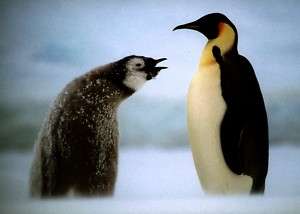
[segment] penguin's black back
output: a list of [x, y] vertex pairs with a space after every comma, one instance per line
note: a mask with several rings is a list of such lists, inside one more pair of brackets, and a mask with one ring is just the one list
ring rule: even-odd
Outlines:
[[229, 168], [236, 174], [245, 174], [252, 177], [253, 183], [251, 192], [263, 192], [268, 168], [268, 126], [267, 115], [263, 98], [255, 73], [249, 61], [244, 57], [236, 53], [228, 53], [224, 58], [223, 62], [219, 62], [221, 73], [221, 83], [222, 95], [225, 101], [227, 108], [221, 124], [221, 131], [220, 129], [222, 151], [226, 162]]

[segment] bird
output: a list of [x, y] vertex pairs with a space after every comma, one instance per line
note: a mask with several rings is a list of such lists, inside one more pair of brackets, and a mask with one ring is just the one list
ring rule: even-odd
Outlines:
[[31, 168], [30, 188], [31, 196], [35, 198], [42, 198], [70, 196], [113, 196], [117, 173], [118, 155], [118, 141], [119, 135], [118, 128], [117, 111], [120, 104], [137, 91], [148, 81], [156, 77], [161, 70], [168, 67], [158, 67], [157, 64], [167, 59], [166, 58], [154, 59], [150, 57], [131, 55], [111, 63], [96, 68], [76, 78], [65, 86], [57, 97], [39, 133], [34, 150], [35, 150]]
[[187, 98], [187, 112], [188, 136], [192, 151], [195, 167], [204, 192], [208, 194], [263, 194], [265, 190], [265, 182], [268, 171], [269, 148], [268, 125], [268, 118], [263, 96], [253, 68], [249, 60], [238, 53], [238, 33], [236, 27], [223, 13], [210, 13], [195, 21], [177, 26], [172, 30], [187, 29], [197, 31], [203, 34], [208, 40], [202, 52], [197, 70], [193, 77], [189, 86]]

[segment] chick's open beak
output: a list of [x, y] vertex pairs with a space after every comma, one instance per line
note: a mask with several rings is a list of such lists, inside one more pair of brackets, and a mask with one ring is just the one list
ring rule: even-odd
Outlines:
[[155, 59], [149, 58], [146, 63], [147, 80], [149, 80], [157, 76], [159, 72], [163, 69], [167, 69], [169, 67], [161, 66], [155, 66], [159, 63], [168, 59], [166, 58]]
[[[161, 59], [156, 59], [155, 61], [155, 65], [156, 65], [161, 62], [167, 60], [167, 58], [159, 58]], [[159, 71], [163, 69], [167, 69], [168, 67], [161, 66], [159, 67], [154, 67], [155, 69]]]

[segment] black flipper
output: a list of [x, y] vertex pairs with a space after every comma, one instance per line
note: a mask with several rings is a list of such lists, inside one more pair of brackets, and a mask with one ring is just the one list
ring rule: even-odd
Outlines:
[[267, 115], [263, 98], [258, 82], [253, 69], [251, 65], [247, 59], [243, 56], [239, 56], [239, 65], [247, 72], [243, 76], [243, 81], [244, 91], [246, 98], [244, 104], [246, 108], [245, 114], [247, 115], [245, 119], [245, 123], [242, 130], [240, 140], [241, 154], [244, 174], [250, 175], [253, 178], [252, 193], [263, 193], [265, 188], [265, 180], [267, 173], [268, 169], [269, 147], [268, 126], [268, 122]]
[[224, 64], [222, 54], [221, 56], [221, 51], [219, 47], [217, 46], [213, 46], [212, 51], [214, 57], [216, 61], [219, 65], [223, 65]]
[[229, 53], [224, 56], [221, 55], [220, 47], [214, 46], [212, 50], [213, 55], [220, 67], [221, 73], [221, 79], [222, 95], [226, 103], [227, 108], [221, 126], [221, 145], [225, 161], [229, 168], [236, 174], [245, 174], [251, 176], [253, 180], [251, 193], [257, 193], [264, 192], [265, 180], [268, 168], [268, 127], [267, 116], [263, 98], [260, 88], [253, 69], [251, 65], [246, 58], [240, 55]]

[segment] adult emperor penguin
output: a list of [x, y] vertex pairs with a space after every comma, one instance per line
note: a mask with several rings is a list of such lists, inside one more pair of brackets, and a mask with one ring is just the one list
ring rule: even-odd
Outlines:
[[118, 136], [117, 109], [120, 103], [135, 92], [147, 81], [155, 77], [161, 69], [165, 69], [167, 67], [155, 67], [159, 63], [167, 58], [163, 58], [156, 60], [151, 58], [140, 56], [129, 56], [120, 60], [95, 69], [77, 78], [69, 83], [63, 90], [56, 99], [53, 107], [41, 130], [35, 146], [35, 156], [31, 170], [31, 194], [35, 197], [43, 197], [62, 196], [70, 194], [86, 196], [107, 196], [113, 194], [117, 172], [118, 146]]
[[211, 13], [193, 22], [177, 26], [174, 30], [181, 29], [189, 29], [198, 31], [207, 37], [208, 41], [202, 53], [197, 71], [190, 84], [188, 95], [188, 124], [189, 140], [191, 145], [194, 161], [201, 184], [206, 193], [227, 194], [250, 193], [263, 193], [265, 188], [265, 180], [268, 168], [268, 124], [266, 111], [262, 94], [252, 66], [247, 59], [238, 53], [238, 35], [235, 26], [225, 15], [218, 13]]

